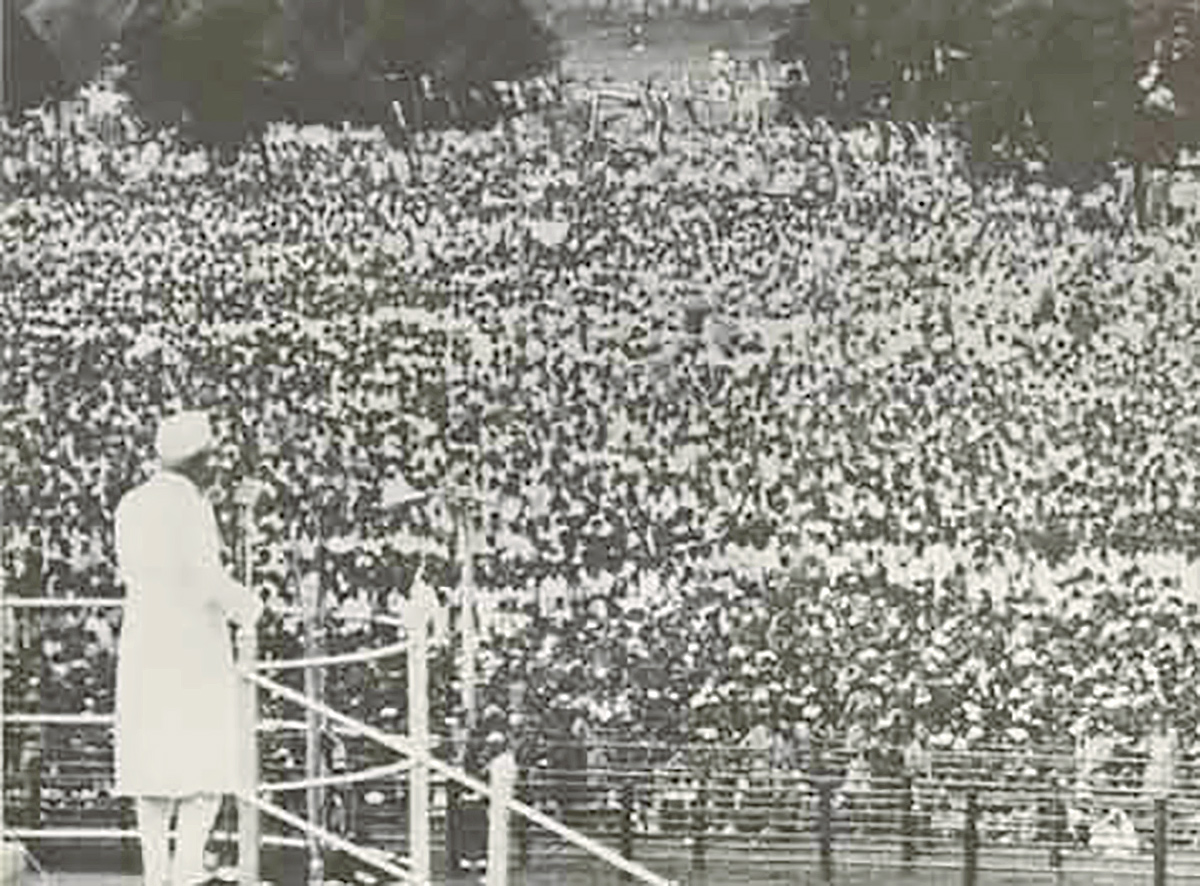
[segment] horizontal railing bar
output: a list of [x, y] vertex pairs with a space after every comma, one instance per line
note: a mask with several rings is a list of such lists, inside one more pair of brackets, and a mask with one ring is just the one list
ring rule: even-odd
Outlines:
[[[406, 620], [401, 616], [384, 613], [372, 613], [366, 616], [341, 612], [340, 610], [334, 609], [323, 612], [323, 616], [351, 620], [364, 620], [392, 627], [406, 628]], [[266, 608], [268, 612], [279, 615], [296, 616], [301, 616], [306, 613], [302, 606], [270, 606]]]
[[[753, 785], [742, 787], [729, 787], [710, 784], [678, 786], [642, 783], [636, 788], [639, 795], [649, 794], [674, 799], [694, 804], [703, 790], [709, 805], [719, 809], [737, 796], [750, 798], [776, 795], [782, 792], [796, 797], [798, 802], [816, 792], [811, 785]], [[41, 759], [69, 768], [58, 776], [64, 781], [91, 779], [97, 774], [111, 772], [111, 765], [99, 760], [63, 760], [53, 747], [42, 750]], [[984, 810], [993, 805], [1003, 808], [1031, 806], [1057, 798], [1053, 793], [1019, 793], [1005, 791], [1001, 786], [980, 792], [979, 801]], [[586, 791], [598, 801], [622, 786], [610, 782], [591, 785], [581, 773], [577, 779], [527, 777], [524, 783], [529, 788], [575, 787]], [[112, 717], [103, 715], [89, 718], [78, 715], [31, 715], [11, 718], [12, 725], [60, 725], [111, 726]], [[903, 807], [904, 793], [873, 790], [858, 796], [859, 800], [872, 806], [878, 813]], [[1147, 815], [1151, 809], [1141, 788], [1120, 788], [1098, 792], [1111, 800], [1133, 803]], [[1175, 812], [1194, 811], [1200, 804], [1194, 796], [1187, 794], [1172, 794]], [[372, 769], [383, 777], [389, 772], [404, 769], [398, 765]], [[1035, 821], [1049, 820], [1050, 813], [1037, 811], [1033, 813]], [[348, 735], [360, 734], [344, 726], [336, 731]], [[111, 757], [111, 750], [97, 749], [96, 756]], [[607, 774], [636, 778], [636, 774], [615, 771]], [[1056, 796], [1069, 803], [1067, 791]], [[951, 814], [962, 814], [963, 809], [951, 808]], [[287, 786], [271, 786], [277, 791]], [[331, 784], [339, 780], [331, 777]]]
[[1, 596], [0, 601], [0, 607], [13, 608], [25, 608], [29, 609], [38, 608], [56, 609], [67, 608], [97, 608], [101, 607], [122, 608], [127, 604], [124, 598], [25, 598], [9, 596]]
[[285, 660], [276, 660], [262, 659], [255, 663], [255, 669], [262, 671], [274, 671], [274, 672], [361, 663], [396, 656], [406, 651], [408, 647], [406, 640], [391, 645], [349, 653], [303, 659]]
[[305, 789], [311, 787], [345, 784], [351, 784], [385, 777], [406, 771], [412, 766], [409, 759], [393, 764], [341, 775], [332, 775], [283, 783], [265, 784], [259, 786], [259, 791], [285, 791]]
[[115, 716], [111, 714], [64, 714], [42, 713], [33, 714], [21, 713], [3, 713], [2, 720], [5, 725], [92, 725], [99, 726], [112, 725], [115, 721]]
[[[121, 829], [87, 828], [60, 828], [42, 829], [20, 828], [4, 828], [2, 832], [3, 836], [23, 840], [140, 840], [141, 836], [140, 831]], [[264, 834], [263, 841], [268, 844], [292, 848], [304, 848], [308, 845], [303, 839]], [[237, 840], [237, 835], [226, 832], [214, 832], [212, 836], [217, 840], [232, 841]]]

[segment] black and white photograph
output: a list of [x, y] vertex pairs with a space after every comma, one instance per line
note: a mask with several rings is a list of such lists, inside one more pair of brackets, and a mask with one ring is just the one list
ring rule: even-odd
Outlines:
[[0, 886], [1174, 886], [1200, 882], [1200, 0], [0, 0]]

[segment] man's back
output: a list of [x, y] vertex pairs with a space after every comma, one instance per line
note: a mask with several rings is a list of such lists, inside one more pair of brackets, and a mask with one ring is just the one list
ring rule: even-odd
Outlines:
[[148, 591], [187, 580], [181, 548], [189, 540], [181, 537], [181, 533], [195, 530], [198, 493], [186, 478], [166, 472], [160, 472], [148, 481], [127, 493], [121, 501], [116, 514], [116, 541], [119, 569], [130, 594], [139, 596]]

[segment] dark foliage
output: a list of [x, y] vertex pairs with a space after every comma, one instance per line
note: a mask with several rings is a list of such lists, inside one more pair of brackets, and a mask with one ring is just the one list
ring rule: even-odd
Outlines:
[[[1037, 157], [1065, 170], [1089, 170], [1119, 155], [1169, 163], [1177, 143], [1198, 137], [1200, 65], [1194, 37], [1200, 17], [1193, 4], [1178, 0], [814, 0], [798, 10], [773, 47], [778, 60], [803, 60], [806, 76], [792, 87], [786, 100], [793, 112], [851, 119], [882, 112], [899, 119], [954, 120], [964, 124], [977, 163]], [[1168, 120], [1148, 113], [1140, 81], [1154, 58], [1159, 60], [1161, 79], [1174, 93], [1179, 112]]]
[[142, 116], [154, 125], [182, 123], [186, 132], [208, 144], [233, 146], [252, 136], [269, 121], [384, 124], [392, 138], [399, 138], [393, 102], [399, 102], [410, 128], [489, 125], [504, 112], [492, 86], [493, 81], [522, 79], [551, 67], [559, 56], [557, 38], [532, 16], [520, 0], [476, 2], [432, 0], [314, 0], [276, 5], [270, 0], [210, 0], [184, 16], [154, 4], [141, 11], [123, 40], [123, 58], [129, 70], [123, 82]]
[[42, 104], [49, 100], [66, 97], [70, 91], [64, 81], [56, 58], [48, 46], [33, 30], [28, 21], [13, 4], [3, 4], [2, 13], [5, 17], [5, 28], [9, 36], [8, 49], [10, 53], [6, 99], [9, 114], [13, 116]]
[[218, 148], [234, 146], [262, 127], [266, 96], [264, 83], [270, 75], [264, 50], [266, 29], [277, 9], [271, 0], [219, 0], [182, 12], [156, 4], [145, 4], [128, 27], [121, 46], [121, 59], [126, 69], [120, 84], [129, 93], [142, 117], [153, 125], [177, 125], [185, 135]]
[[554, 34], [533, 16], [522, 0], [380, 0], [374, 16], [375, 38], [370, 52], [372, 69], [382, 73], [427, 74], [441, 82], [463, 84], [518, 80], [549, 69], [558, 58], [561, 49]]

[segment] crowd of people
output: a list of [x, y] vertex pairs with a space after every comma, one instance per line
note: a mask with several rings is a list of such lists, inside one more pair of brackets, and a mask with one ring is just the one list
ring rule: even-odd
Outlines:
[[[268, 493], [253, 515], [254, 582], [274, 609], [261, 645], [268, 656], [300, 654], [298, 601], [319, 586], [330, 611], [326, 646], [346, 650], [396, 637], [369, 616], [399, 614], [415, 577], [437, 586], [450, 607], [469, 550], [483, 627], [485, 730], [521, 747], [528, 765], [549, 765], [553, 741], [737, 744], [757, 726], [837, 747], [902, 745], [920, 726], [936, 747], [1067, 745], [1103, 727], [1136, 745], [1156, 704], [1188, 735], [1199, 715], [1192, 566], [1196, 515], [1193, 330], [1196, 263], [1188, 226], [1138, 234], [1118, 184], [1077, 195], [1033, 180], [971, 178], [953, 141], [932, 131], [881, 140], [878, 128], [843, 132], [819, 122], [749, 131], [671, 126], [659, 142], [633, 126], [587, 143], [549, 136], [535, 117], [492, 132], [441, 134], [423, 145], [418, 179], [382, 138], [283, 128], [221, 172], [169, 142], [143, 152], [137, 173], [58, 193], [28, 188], [0, 213], [4, 430], [8, 447], [3, 549], [9, 594], [118, 598], [110, 527], [118, 497], [145, 475], [158, 416], [180, 406], [209, 410], [223, 444], [216, 506], [231, 544], [247, 525], [231, 494], [237, 479], [261, 479]], [[5, 677], [10, 710], [109, 711], [116, 609], [22, 619]], [[331, 677], [330, 699], [366, 720], [404, 728], [403, 660]], [[465, 513], [473, 522], [466, 549], [455, 529]], [[436, 725], [462, 712], [440, 701]]]

